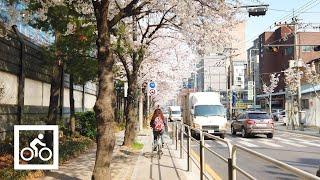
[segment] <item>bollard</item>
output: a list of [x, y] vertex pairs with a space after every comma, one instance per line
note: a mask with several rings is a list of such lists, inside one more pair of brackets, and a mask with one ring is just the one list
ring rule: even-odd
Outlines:
[[191, 127], [187, 126], [188, 133], [187, 148], [187, 157], [188, 155], [187, 159], [187, 163], [188, 171], [191, 171], [191, 162], [192, 164], [191, 160], [191, 156], [190, 158], [191, 154], [191, 133], [190, 128]]
[[180, 125], [180, 157], [182, 160], [183, 156], [183, 135], [184, 131], [183, 130], [183, 126], [181, 122]]
[[204, 178], [204, 147], [203, 149], [204, 145], [204, 138], [202, 130], [200, 130], [200, 180], [203, 180]]

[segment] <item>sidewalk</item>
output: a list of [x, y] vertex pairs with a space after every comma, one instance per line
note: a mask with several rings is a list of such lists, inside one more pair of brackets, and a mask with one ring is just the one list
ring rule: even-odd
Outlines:
[[164, 136], [165, 145], [163, 149], [163, 154], [159, 160], [158, 156], [156, 152], [152, 152], [152, 134], [151, 129], [148, 133], [148, 135], [143, 138], [144, 148], [134, 169], [131, 180], [146, 180], [150, 179], [157, 180], [165, 179], [176, 180], [186, 180], [191, 179], [189, 180], [199, 179], [199, 174], [187, 171], [187, 160], [184, 154], [184, 158], [180, 159], [180, 151], [175, 149], [175, 145], [172, 143], [172, 139], [167, 135]]
[[[47, 172], [45, 177], [40, 178], [38, 179], [45, 180], [57, 180], [55, 179], [64, 180], [90, 180], [94, 166], [95, 162], [96, 152], [96, 148], [94, 147], [78, 157], [71, 160], [67, 162], [62, 165], [59, 165], [59, 170], [54, 170]], [[132, 151], [125, 147], [121, 146], [123, 141], [124, 132], [120, 132], [116, 134], [116, 144], [113, 152], [113, 156], [111, 168], [111, 173], [112, 179], [130, 179], [136, 162], [139, 156], [139, 152]]]
[[[184, 154], [184, 159], [180, 159], [180, 153], [175, 147], [168, 135], [165, 135], [165, 146], [163, 149], [164, 154], [162, 155], [160, 161], [155, 152], [153, 157], [151, 149], [153, 139], [151, 130], [146, 130], [137, 136], [137, 140], [144, 144], [144, 148], [140, 151], [136, 151], [123, 146], [121, 146], [123, 141], [124, 132], [116, 133], [116, 142], [111, 167], [111, 173], [112, 179], [119, 180], [130, 180], [164, 179], [177, 180], [181, 179], [184, 180], [191, 179], [189, 180], [199, 179], [199, 174], [185, 171], [187, 170], [186, 156]], [[38, 179], [45, 180], [90, 180], [95, 162], [96, 148], [94, 147], [87, 152], [59, 166], [59, 170], [53, 170], [46, 173], [46, 176]]]
[[296, 129], [294, 130], [293, 131], [291, 126], [288, 127], [282, 124], [276, 124], [275, 128], [276, 130], [288, 132], [293, 133], [307, 135], [311, 136], [320, 137], [320, 131], [319, 127], [304, 127], [304, 131], [302, 131], [301, 132], [300, 127], [295, 127]]

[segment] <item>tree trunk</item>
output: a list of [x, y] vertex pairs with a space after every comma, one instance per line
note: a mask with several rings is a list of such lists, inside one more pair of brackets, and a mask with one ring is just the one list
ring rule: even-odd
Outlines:
[[96, 114], [97, 126], [97, 138], [96, 136], [97, 145], [96, 160], [94, 169], [92, 179], [99, 180], [111, 180], [111, 174], [110, 165], [112, 157], [112, 153], [114, 148], [115, 143], [114, 126], [114, 107], [115, 97], [113, 79], [112, 65], [110, 63], [112, 57], [109, 53], [107, 59], [99, 62], [99, 86], [98, 97], [95, 105], [94, 110]]
[[69, 87], [70, 108], [70, 127], [71, 135], [74, 135], [75, 133], [75, 124], [76, 122], [75, 117], [75, 113], [74, 96], [73, 79], [73, 74], [70, 74]]
[[97, 180], [111, 180], [111, 171], [110, 166], [112, 158], [112, 155], [115, 144], [115, 138], [114, 129], [115, 123], [114, 119], [115, 99], [115, 95], [113, 77], [113, 71], [112, 71], [114, 63], [111, 50], [110, 35], [109, 24], [108, 26], [109, 1], [92, 1], [95, 9], [95, 14], [97, 21], [98, 37], [97, 44], [99, 65], [98, 70], [98, 81], [99, 79], [98, 96], [94, 108], [97, 124], [97, 133], [96, 140], [97, 144], [96, 159], [94, 168], [92, 176], [92, 179]]
[[135, 140], [136, 132], [137, 117], [135, 105], [135, 100], [137, 100], [135, 91], [137, 90], [137, 75], [136, 77], [133, 73], [131, 76], [131, 80], [128, 81], [128, 88], [127, 107], [125, 112], [126, 116], [126, 122], [125, 135], [123, 145], [126, 146], [130, 147], [134, 141]]
[[[61, 78], [60, 78], [62, 73], [61, 70], [61, 61], [59, 55], [59, 50], [56, 50], [56, 52], [57, 62], [53, 65], [52, 70], [51, 84], [50, 93], [50, 99], [48, 113], [48, 118], [46, 122], [47, 125], [56, 125], [57, 123], [59, 108], [58, 106], [60, 93], [60, 87], [61, 83], [60, 82]], [[52, 131], [45, 131], [45, 140], [49, 148], [53, 146], [53, 136]], [[60, 33], [56, 33], [56, 42], [58, 42], [59, 41]]]

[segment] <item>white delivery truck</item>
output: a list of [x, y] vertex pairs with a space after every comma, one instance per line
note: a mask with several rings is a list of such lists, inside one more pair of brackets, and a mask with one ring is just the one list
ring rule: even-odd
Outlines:
[[180, 106], [169, 106], [169, 120], [172, 121], [181, 121], [181, 110]]
[[[224, 139], [227, 127], [227, 123], [226, 112], [224, 107], [220, 101], [220, 93], [216, 92], [196, 92], [194, 93], [189, 93], [184, 97], [183, 102], [183, 122], [189, 125], [194, 128], [200, 129], [204, 132], [219, 136]], [[197, 132], [192, 131], [193, 134]]]

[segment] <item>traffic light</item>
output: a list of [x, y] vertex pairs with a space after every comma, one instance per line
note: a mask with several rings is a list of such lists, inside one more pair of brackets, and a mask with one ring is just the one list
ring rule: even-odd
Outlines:
[[256, 8], [252, 8], [248, 9], [249, 17], [252, 16], [264, 16], [266, 14], [267, 8], [265, 7], [258, 7]]
[[320, 45], [318, 45], [314, 47], [314, 51], [320, 51]]
[[269, 46], [268, 49], [269, 52], [277, 53], [279, 51], [279, 47]]

